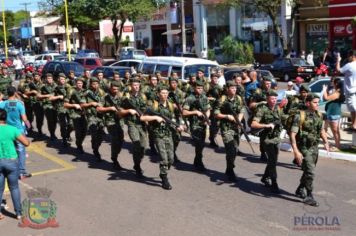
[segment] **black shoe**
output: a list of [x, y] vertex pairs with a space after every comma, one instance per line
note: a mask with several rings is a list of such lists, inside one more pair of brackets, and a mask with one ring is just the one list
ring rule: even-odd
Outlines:
[[209, 143], [210, 147], [216, 148], [220, 147], [219, 146], [216, 141], [215, 139], [210, 139], [210, 145]]
[[101, 162], [102, 160], [101, 156], [98, 150], [94, 150], [93, 153], [97, 161], [97, 162]]
[[141, 165], [134, 165], [134, 169], [136, 173], [136, 176], [140, 178], [144, 177], [143, 176], [143, 171], [140, 166]]
[[58, 138], [54, 135], [51, 135], [50, 137], [50, 141], [56, 141], [57, 139]]
[[202, 172], [206, 171], [207, 170], [203, 163], [201, 162], [202, 163], [198, 163], [194, 165], [196, 170]]
[[263, 162], [267, 162], [267, 157], [265, 155], [261, 155], [260, 160]]
[[78, 154], [81, 154], [79, 155], [84, 154], [84, 151], [82, 146], [78, 146], [77, 148]]
[[319, 204], [314, 198], [312, 194], [311, 193], [304, 199], [303, 203], [304, 201], [304, 204], [316, 207], [320, 206], [319, 205]]
[[160, 175], [160, 177], [162, 180], [162, 188], [166, 190], [171, 190], [172, 188], [172, 187], [169, 182], [167, 176], [168, 175]]
[[270, 178], [266, 177], [262, 177], [261, 180], [261, 181], [265, 186], [266, 187], [271, 187], [272, 186]]
[[306, 197], [306, 194], [303, 187], [298, 187], [295, 193], [296, 197], [303, 199], [307, 198]]
[[67, 141], [68, 140], [64, 140], [63, 139], [62, 144], [64, 147], [68, 147], [69, 145]]
[[21, 180], [32, 177], [32, 174], [30, 173], [22, 173], [24, 174], [20, 174], [19, 179]]
[[273, 183], [272, 184], [270, 188], [271, 192], [277, 194], [281, 193], [280, 192], [280, 190], [277, 183], [275, 182]]
[[117, 160], [113, 160], [113, 168], [116, 170], [122, 170], [123, 169]]
[[228, 178], [229, 181], [233, 182], [237, 182], [237, 178], [235, 173], [233, 169], [227, 169], [225, 173]]

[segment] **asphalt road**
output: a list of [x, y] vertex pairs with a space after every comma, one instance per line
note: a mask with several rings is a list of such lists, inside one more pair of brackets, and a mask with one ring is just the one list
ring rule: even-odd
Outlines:
[[[125, 170], [115, 171], [110, 167], [110, 145], [106, 142], [99, 148], [105, 161], [97, 163], [91, 153], [90, 136], [86, 137], [84, 147], [86, 154], [81, 156], [76, 155], [74, 147], [63, 149], [60, 142], [51, 143], [46, 140], [32, 142], [29, 151], [28, 168], [35, 176], [21, 182], [22, 199], [26, 198], [26, 191], [32, 188], [45, 187], [52, 191], [51, 199], [56, 202], [59, 227], [40, 230], [17, 227], [17, 221], [8, 215], [5, 220], [0, 221], [1, 235], [29, 235], [33, 236], [54, 235], [176, 235], [337, 235], [353, 235], [356, 230], [355, 222], [356, 202], [356, 163], [320, 158], [316, 169], [315, 196], [320, 202], [320, 208], [305, 206], [293, 195], [302, 172], [291, 164], [292, 157], [291, 153], [281, 152], [278, 167], [278, 181], [282, 192], [281, 196], [272, 194], [259, 182], [265, 166], [258, 157], [250, 154], [237, 157], [237, 172], [239, 177], [237, 183], [228, 182], [225, 177], [225, 156], [223, 147], [217, 150], [207, 147], [204, 151], [204, 161], [208, 171], [204, 173], [196, 173], [192, 165], [194, 149], [186, 137], [181, 143], [178, 149], [178, 155], [183, 162], [178, 164], [170, 170], [169, 175], [173, 190], [167, 191], [160, 187], [158, 157], [146, 155], [142, 163], [145, 178], [137, 179], [132, 168], [133, 164], [129, 150], [131, 146], [127, 134], [126, 141], [119, 160]], [[242, 141], [241, 152], [251, 153], [249, 146]], [[10, 196], [6, 195], [12, 212]], [[258, 153], [258, 145], [253, 146]], [[218, 143], [222, 145], [221, 138]]]

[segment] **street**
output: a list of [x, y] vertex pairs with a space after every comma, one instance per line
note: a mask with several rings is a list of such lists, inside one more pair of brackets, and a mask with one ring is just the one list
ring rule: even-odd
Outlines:
[[[132, 156], [129, 151], [131, 145], [126, 133], [124, 147], [119, 157], [120, 164], [126, 169], [114, 172], [111, 165], [109, 144], [105, 141], [100, 149], [104, 161], [98, 164], [91, 153], [90, 135], [86, 137], [84, 145], [85, 155], [76, 156], [74, 145], [66, 149], [61, 146], [60, 140], [55, 143], [47, 143], [47, 141], [34, 141], [29, 148], [28, 170], [35, 176], [20, 183], [22, 199], [27, 198], [26, 193], [31, 188], [44, 187], [54, 192], [50, 197], [57, 205], [57, 217], [60, 227], [38, 230], [17, 227], [17, 221], [9, 216], [0, 222], [1, 231], [9, 235], [166, 235], [353, 235], [356, 229], [354, 221], [356, 206], [356, 182], [356, 163], [320, 158], [316, 167], [315, 196], [321, 205], [317, 208], [305, 206], [294, 194], [302, 172], [291, 163], [292, 153], [281, 152], [277, 169], [279, 186], [283, 192], [279, 195], [272, 194], [259, 181], [266, 165], [260, 161], [259, 157], [248, 154], [237, 157], [235, 170], [238, 175], [238, 182], [233, 184], [227, 181], [225, 175], [225, 160], [224, 147], [215, 150], [207, 146], [204, 150], [204, 161], [208, 171], [204, 173], [196, 173], [192, 165], [194, 149], [186, 136], [178, 148], [178, 154], [182, 162], [170, 169], [169, 176], [173, 191], [162, 190], [159, 175], [158, 157], [146, 155], [141, 166], [144, 170], [144, 179], [137, 179], [133, 167]], [[243, 141], [240, 148], [243, 153], [251, 153], [250, 147]], [[7, 200], [13, 213], [11, 199], [8, 193]], [[258, 145], [254, 144], [254, 148], [258, 154]], [[218, 144], [222, 145], [221, 137]]]

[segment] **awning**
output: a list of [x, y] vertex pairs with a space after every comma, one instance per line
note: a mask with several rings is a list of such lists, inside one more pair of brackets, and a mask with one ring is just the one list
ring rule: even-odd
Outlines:
[[169, 30], [161, 34], [164, 35], [173, 35], [181, 33], [181, 29], [177, 29], [173, 30]]

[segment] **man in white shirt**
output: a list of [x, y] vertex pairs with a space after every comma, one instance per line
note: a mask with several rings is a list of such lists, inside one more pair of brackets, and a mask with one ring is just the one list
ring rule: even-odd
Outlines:
[[287, 89], [284, 94], [283, 97], [284, 98], [288, 97], [289, 96], [293, 96], [297, 94], [297, 91], [293, 89], [294, 83], [291, 81], [290, 80], [287, 84]]
[[13, 65], [15, 68], [15, 74], [16, 72], [15, 80], [17, 80], [21, 79], [21, 71], [24, 67], [24, 66], [22, 62], [22, 61], [19, 56], [15, 56], [17, 57], [13, 60]]
[[351, 114], [351, 122], [352, 124], [351, 129], [352, 131], [356, 131], [356, 50], [348, 52], [348, 58], [350, 62], [345, 65], [341, 68], [340, 69], [340, 64], [341, 58], [339, 54], [337, 60], [336, 65], [336, 70], [341, 72], [344, 76], [344, 89], [347, 107]]
[[312, 66], [314, 66], [313, 55], [313, 51], [311, 50], [307, 56], [307, 60], [306, 58], [308, 64]]
[[203, 48], [202, 52], [201, 50], [201, 58], [203, 59], [207, 59], [208, 57], [208, 53], [206, 48]]
[[217, 73], [218, 79], [218, 83], [220, 87], [221, 85], [222, 89], [225, 85], [226, 83], [226, 81], [222, 72], [222, 70], [218, 70]]

